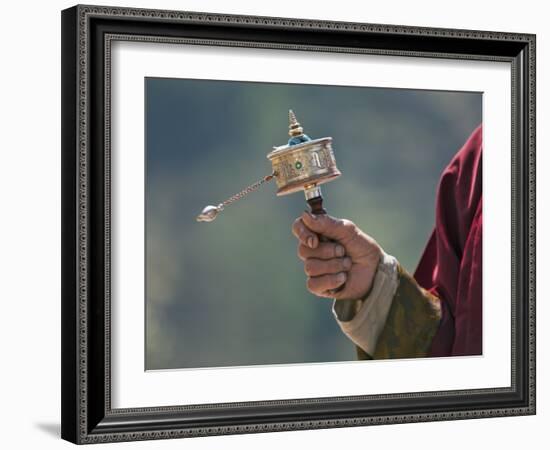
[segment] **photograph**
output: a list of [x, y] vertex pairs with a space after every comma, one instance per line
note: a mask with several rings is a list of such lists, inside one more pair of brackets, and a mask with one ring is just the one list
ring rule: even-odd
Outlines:
[[[482, 355], [482, 92], [471, 92], [146, 77], [144, 81], [146, 172], [145, 192], [146, 286], [145, 361], [147, 370], [164, 369], [312, 363], [376, 359]], [[322, 184], [326, 214], [310, 214], [305, 198]], [[262, 182], [235, 199], [230, 197], [257, 178]], [[205, 212], [195, 220], [198, 213], [210, 203]]]
[[535, 33], [504, 30], [429, 26], [262, 16], [77, 4], [61, 11], [61, 437], [77, 444], [163, 439], [529, 415], [536, 413], [535, 328]]
[[550, 29], [543, 1], [526, 0], [516, 5], [468, 0], [444, 4], [440, 1], [334, 2], [223, 0], [112, 0], [91, 4], [33, 0], [29, 3], [8, 2], [2, 12], [2, 175], [2, 289], [2, 449], [61, 450], [83, 445], [107, 449], [340, 450], [341, 446], [385, 450], [513, 450], [543, 447], [550, 423], [550, 391], [544, 385], [550, 327], [543, 326], [550, 310], [539, 281], [550, 269], [545, 253], [550, 246], [549, 200], [550, 135], [545, 127], [549, 117]]

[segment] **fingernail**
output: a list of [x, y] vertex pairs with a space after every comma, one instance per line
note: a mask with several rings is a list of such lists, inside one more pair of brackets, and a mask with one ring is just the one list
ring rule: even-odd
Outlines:
[[346, 275], [344, 272], [341, 272], [337, 274], [337, 282], [343, 283], [342, 282], [346, 281], [347, 276]]
[[349, 257], [345, 257], [347, 258], [344, 258], [343, 265], [346, 270], [350, 269], [352, 265], [352, 262], [350, 258]]
[[345, 250], [343, 246], [339, 245], [337, 245], [335, 251], [336, 256], [340, 257], [345, 255]]
[[314, 248], [314, 238], [311, 236], [310, 235], [307, 239], [307, 243], [310, 248]]

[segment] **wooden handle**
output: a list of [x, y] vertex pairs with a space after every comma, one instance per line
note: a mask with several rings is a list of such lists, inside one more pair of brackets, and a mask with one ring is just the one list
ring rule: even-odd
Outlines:
[[316, 196], [318, 197], [311, 198], [307, 200], [308, 205], [310, 206], [310, 210], [312, 214], [318, 215], [327, 213], [325, 209], [323, 207], [323, 197], [321, 196]]

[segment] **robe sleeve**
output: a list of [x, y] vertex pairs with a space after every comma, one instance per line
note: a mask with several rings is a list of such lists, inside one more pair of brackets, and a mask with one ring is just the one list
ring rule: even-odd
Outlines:
[[348, 338], [364, 351], [368, 353], [373, 353], [388, 316], [394, 295], [398, 286], [398, 262], [394, 257], [383, 252], [382, 253], [373, 281], [371, 289], [364, 298], [353, 300], [333, 300], [333, 313], [341, 329]]
[[342, 331], [355, 345], [358, 359], [378, 359], [423, 357], [428, 355], [432, 340], [438, 328], [441, 318], [441, 304], [438, 298], [420, 286], [414, 279], [392, 256], [383, 254], [375, 276], [371, 290], [365, 298], [354, 300], [334, 300], [333, 313]]
[[398, 275], [399, 283], [390, 308], [386, 322], [378, 340], [375, 350], [371, 357], [375, 359], [404, 358], [428, 357], [433, 338], [438, 330], [442, 315], [442, 311], [440, 299], [420, 286], [415, 279], [398, 263]]

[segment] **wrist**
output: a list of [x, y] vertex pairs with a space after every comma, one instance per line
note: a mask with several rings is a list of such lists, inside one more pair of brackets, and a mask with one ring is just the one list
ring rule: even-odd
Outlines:
[[363, 294], [353, 299], [340, 299], [334, 301], [333, 311], [338, 321], [343, 322], [351, 321], [366, 301], [372, 297], [387, 296], [394, 293], [397, 287], [398, 280], [397, 273], [397, 260], [392, 256], [380, 249], [380, 252], [377, 265], [368, 288]]
[[392, 258], [384, 252], [380, 247], [377, 260], [372, 264], [375, 266], [375, 270], [372, 276], [369, 284], [366, 290], [363, 294], [359, 296], [358, 301], [362, 302], [370, 295], [373, 290], [373, 286], [374, 286], [377, 275], [379, 274], [380, 266], [389, 262], [388, 258]]
[[386, 322], [388, 315], [398, 284], [398, 262], [394, 257], [383, 252], [382, 251], [371, 288], [363, 297], [353, 300], [333, 300], [333, 313], [342, 331], [358, 346], [371, 355], [374, 350], [379, 336]]

